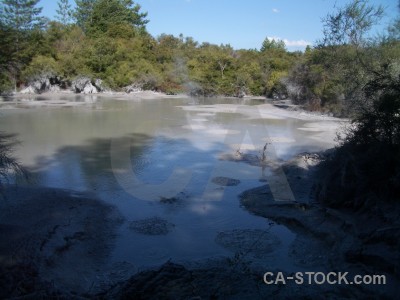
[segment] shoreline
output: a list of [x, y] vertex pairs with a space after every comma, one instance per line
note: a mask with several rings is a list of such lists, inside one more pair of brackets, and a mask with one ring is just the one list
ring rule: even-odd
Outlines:
[[[391, 247], [390, 234], [382, 233], [380, 227], [385, 232], [394, 228], [385, 228], [385, 219], [373, 214], [354, 213], [328, 208], [309, 199], [309, 195], [318, 179], [318, 165], [330, 153], [303, 153], [279, 165], [284, 169], [297, 201], [274, 201], [267, 184], [247, 191], [240, 195], [240, 203], [248, 212], [264, 218], [269, 222], [270, 226], [277, 224], [283, 225], [295, 234], [295, 239], [291, 244], [286, 258], [295, 269], [291, 271], [282, 267], [276, 268], [268, 264], [257, 264], [257, 255], [259, 244], [267, 242], [270, 246], [274, 244], [274, 236], [270, 236], [268, 231], [264, 232], [263, 241], [256, 241], [250, 249], [243, 245], [249, 242], [242, 235], [236, 252], [230, 257], [201, 262], [191, 265], [169, 261], [158, 267], [146, 270], [136, 274], [129, 279], [96, 296], [105, 299], [124, 299], [128, 297], [143, 299], [162, 297], [170, 298], [203, 299], [231, 297], [235, 299], [264, 299], [268, 298], [281, 299], [288, 299], [294, 296], [307, 299], [324, 299], [324, 295], [329, 295], [333, 299], [349, 299], [376, 298], [391, 299], [396, 296], [400, 282], [398, 271], [397, 252]], [[385, 275], [386, 285], [306, 284], [296, 284], [288, 279], [285, 284], [267, 285], [262, 281], [266, 271], [276, 274], [282, 271], [285, 277], [296, 272], [348, 273], [350, 283], [355, 276]], [[391, 211], [391, 206], [384, 208], [387, 212]], [[244, 163], [255, 163], [243, 159]], [[268, 247], [261, 251], [269, 251]]]
[[[202, 97], [193, 97], [187, 94], [183, 94], [169, 95], [165, 93], [145, 90], [141, 91], [128, 93], [124, 92], [101, 92], [88, 94], [82, 93], [78, 93], [68, 90], [63, 90], [55, 92], [45, 92], [40, 94], [32, 93], [24, 93], [18, 92], [11, 95], [0, 95], [0, 104], [10, 104], [20, 101], [29, 106], [55, 106], [79, 106], [88, 103], [92, 103], [99, 98], [113, 98], [117, 100], [133, 101], [150, 100], [175, 99], [202, 99]], [[339, 121], [348, 122], [350, 119], [334, 117], [332, 115], [321, 112], [313, 112], [305, 110], [300, 105], [291, 104], [291, 99], [283, 100], [275, 100], [262, 96], [255, 96], [247, 95], [241, 98], [224, 96], [204, 97], [207, 99], [214, 99], [251, 100], [264, 100], [265, 104], [260, 104], [256, 106], [265, 116], [260, 116], [263, 118], [293, 118], [301, 120], [316, 120]], [[217, 104], [215, 112], [231, 112], [233, 107], [247, 106], [239, 104]], [[206, 111], [210, 107], [199, 105], [194, 109], [189, 107], [188, 110], [199, 110]], [[83, 101], [70, 101], [78, 98], [85, 100]], [[0, 105], [0, 109], [4, 108]]]
[[4, 100], [5, 99], [31, 99], [40, 98], [57, 97], [55, 98], [63, 97], [67, 98], [82, 97], [113, 97], [120, 98], [128, 100], [137, 98], [148, 99], [154, 99], [183, 98], [190, 97], [185, 94], [169, 95], [165, 93], [146, 90], [128, 93], [124, 92], [113, 92], [115, 91], [92, 93], [76, 93], [70, 90], [62, 90], [54, 92], [50, 91], [41, 93], [23, 93], [19, 92], [8, 95], [0, 95], [0, 99]]

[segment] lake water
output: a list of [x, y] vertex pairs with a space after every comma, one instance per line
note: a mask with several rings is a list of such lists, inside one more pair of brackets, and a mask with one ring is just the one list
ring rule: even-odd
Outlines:
[[[6, 132], [17, 134], [21, 143], [15, 154], [32, 173], [30, 184], [88, 192], [117, 207], [125, 219], [119, 231], [112, 257], [113, 262], [126, 261], [140, 269], [164, 263], [169, 259], [176, 261], [191, 261], [233, 255], [230, 251], [214, 241], [218, 233], [235, 229], [270, 229], [268, 220], [252, 215], [240, 207], [238, 195], [245, 190], [262, 185], [259, 179], [265, 179], [269, 171], [241, 162], [221, 160], [221, 154], [235, 155], [236, 150], [247, 151], [260, 156], [263, 145], [268, 141], [273, 142], [267, 153], [277, 159], [285, 160], [300, 152], [326, 149], [333, 146], [333, 134], [329, 124], [321, 121], [321, 130], [313, 122], [288, 118], [270, 118], [257, 109], [265, 100], [215, 99], [184, 99], [118, 100], [104, 98], [77, 97], [49, 105], [35, 105], [47, 99], [16, 103], [4, 102], [0, 104], [0, 129]], [[171, 231], [164, 235], [150, 235], [133, 230], [128, 226], [134, 222], [155, 217], [169, 222]], [[274, 226], [271, 230], [282, 240], [280, 251], [284, 252], [295, 236], [283, 226]], [[241, 181], [235, 186], [220, 186], [215, 177], [227, 177]], [[271, 263], [283, 267], [279, 261], [280, 253], [275, 253]], [[69, 101], [78, 102], [83, 105], [68, 105]]]

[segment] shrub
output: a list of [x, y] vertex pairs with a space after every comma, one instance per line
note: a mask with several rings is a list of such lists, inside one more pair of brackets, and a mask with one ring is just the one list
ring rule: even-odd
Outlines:
[[5, 181], [7, 182], [11, 173], [24, 175], [25, 177], [26, 173], [13, 155], [12, 153], [17, 142], [14, 135], [5, 133], [0, 131], [0, 191]]
[[353, 122], [343, 138], [339, 137], [341, 145], [332, 157], [325, 162], [322, 168], [325, 174], [318, 194], [318, 198], [329, 205], [336, 206], [343, 206], [355, 208], [369, 207], [379, 201], [400, 200], [400, 69], [396, 63], [384, 65], [368, 83], [363, 89], [363, 97], [371, 101], [371, 105], [364, 110]]

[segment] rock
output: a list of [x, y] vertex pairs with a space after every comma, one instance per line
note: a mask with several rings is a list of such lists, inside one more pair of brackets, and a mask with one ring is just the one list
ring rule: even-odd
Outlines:
[[62, 91], [61, 90], [61, 89], [59, 85], [52, 85], [51, 87], [50, 85], [49, 92], [54, 92], [54, 93]]
[[132, 84], [124, 88], [126, 93], [134, 93], [141, 92], [142, 90], [142, 86], [139, 84], [135, 83], [133, 84]]
[[78, 77], [73, 81], [71, 85], [71, 89], [76, 93], [81, 93], [84, 89], [87, 83], [88, 84], [90, 81], [90, 79], [86, 77]]
[[105, 86], [103, 81], [100, 79], [96, 79], [94, 83], [94, 85], [100, 93], [101, 92], [109, 92], [110, 90]]
[[242, 89], [241, 87], [237, 93], [236, 92], [236, 97], [241, 98], [245, 98], [243, 97], [247, 96], [246, 90], [243, 86]]
[[90, 82], [84, 87], [83, 92], [85, 94], [94, 94], [98, 92], [96, 87], [91, 84], [91, 82]]
[[214, 177], [213, 179], [212, 177], [212, 182], [215, 184], [222, 186], [238, 186], [236, 185], [240, 184], [240, 180], [226, 177]]
[[92, 84], [92, 82], [90, 78], [86, 77], [77, 77], [72, 83], [71, 88], [75, 93], [79, 93], [90, 94], [98, 93], [98, 90], [96, 86]]
[[22, 94], [34, 94], [36, 93], [34, 88], [31, 86], [29, 86], [19, 92]]
[[33, 87], [37, 93], [41, 93], [46, 91], [49, 90], [50, 86], [51, 86], [49, 78], [47, 76], [43, 76], [36, 79], [32, 84]]
[[60, 89], [60, 84], [63, 84], [62, 83], [61, 79], [57, 76], [53, 74], [49, 73], [43, 73], [43, 74], [33, 77], [30, 81], [28, 87], [27, 87], [20, 92], [23, 94], [39, 94], [50, 91], [51, 92], [58, 92]]

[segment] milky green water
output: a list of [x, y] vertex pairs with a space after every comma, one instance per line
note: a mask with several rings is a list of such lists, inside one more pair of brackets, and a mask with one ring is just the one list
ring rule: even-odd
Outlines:
[[[278, 140], [274, 145], [276, 159], [286, 159], [299, 152], [321, 150], [333, 146], [332, 140], [315, 140], [314, 135], [320, 133], [301, 130], [306, 122], [293, 119], [264, 120], [246, 117], [238, 110], [232, 113], [212, 112], [214, 106], [222, 103], [236, 103], [257, 109], [257, 105], [265, 101], [258, 100], [206, 99], [172, 99], [129, 101], [102, 98], [98, 97], [78, 106], [57, 107], [28, 105], [24, 103], [0, 103], [0, 127], [3, 131], [16, 134], [21, 143], [15, 154], [32, 173], [30, 184], [88, 192], [117, 207], [126, 220], [120, 229], [112, 256], [112, 261], [128, 261], [139, 268], [163, 263], [169, 259], [185, 261], [232, 255], [231, 251], [214, 242], [218, 232], [234, 229], [268, 229], [268, 220], [252, 215], [240, 207], [238, 195], [245, 190], [262, 185], [261, 181], [269, 171], [243, 163], [219, 160], [221, 154], [234, 154], [239, 145], [256, 155], [260, 155], [262, 147], [268, 139]], [[128, 229], [130, 222], [157, 216], [175, 225], [167, 235], [145, 235]], [[283, 226], [275, 226], [271, 230], [283, 241], [272, 261], [279, 265], [279, 259], [295, 236]], [[237, 186], [224, 187], [214, 183], [212, 179], [219, 176], [230, 177], [241, 181]], [[211, 111], [205, 112], [181, 109], [187, 106], [194, 107], [205, 104]], [[162, 203], [163, 197], [175, 197], [179, 200], [173, 203]], [[77, 97], [72, 100], [80, 102], [86, 99]]]

